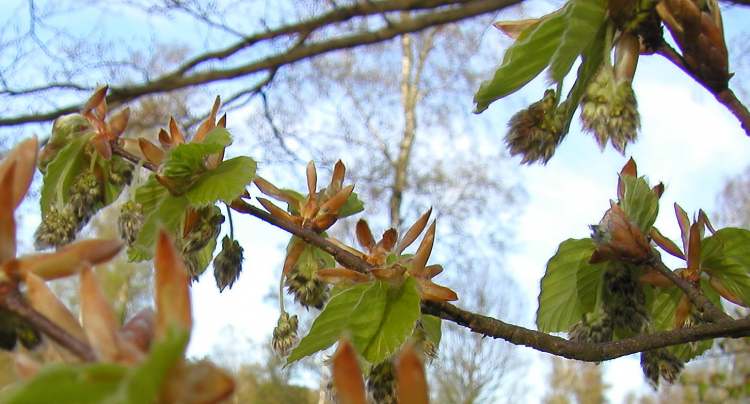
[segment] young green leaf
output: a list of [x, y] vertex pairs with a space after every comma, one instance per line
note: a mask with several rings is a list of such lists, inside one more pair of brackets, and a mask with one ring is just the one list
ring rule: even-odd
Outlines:
[[193, 206], [205, 206], [210, 205], [220, 200], [228, 203], [240, 196], [244, 191], [246, 186], [251, 182], [255, 175], [256, 165], [255, 161], [248, 157], [242, 156], [224, 161], [215, 169], [203, 173], [195, 182], [186, 193], [187, 198]]
[[745, 304], [750, 305], [750, 247], [750, 231], [738, 228], [725, 228], [719, 230], [713, 235], [703, 240], [701, 262], [703, 270], [719, 281], [731, 292], [742, 300]]
[[658, 204], [659, 200], [658, 196], [654, 193], [644, 177], [621, 176], [621, 180], [624, 185], [624, 196], [620, 203], [623, 210], [631, 221], [641, 229], [644, 234], [648, 234], [656, 219], [658, 212]]
[[349, 196], [347, 200], [342, 207], [338, 210], [338, 216], [341, 218], [350, 216], [360, 212], [364, 210], [364, 204], [358, 197], [357, 193], [352, 192]]
[[172, 149], [163, 163], [159, 173], [167, 177], [183, 179], [188, 182], [188, 187], [202, 173], [206, 170], [204, 164], [205, 158], [212, 154], [218, 153], [231, 143], [231, 137], [225, 128], [216, 128], [210, 132], [202, 142], [181, 144]]
[[85, 153], [85, 146], [87, 145], [91, 135], [81, 135], [74, 138], [58, 152], [56, 156], [47, 166], [42, 185], [40, 202], [42, 214], [46, 214], [50, 207], [60, 204], [68, 202], [70, 195], [68, 191], [79, 174], [88, 169], [88, 158]]
[[[295, 266], [296, 271], [308, 278], [312, 278], [317, 270], [325, 268], [331, 268], [335, 267], [335, 261], [332, 256], [319, 248], [307, 243], [305, 243], [304, 249], [297, 259]], [[289, 249], [294, 242], [304, 242], [293, 236], [289, 243], [288, 247]]]
[[561, 82], [568, 73], [577, 57], [586, 49], [597, 36], [597, 33], [604, 22], [606, 17], [606, 2], [599, 0], [571, 0], [565, 10], [565, 17], [566, 21], [565, 28], [561, 41], [550, 61], [550, 76], [554, 82]]
[[3, 392], [0, 403], [7, 404], [53, 403], [60, 404], [99, 404], [104, 402], [114, 394], [127, 374], [127, 368], [113, 364], [88, 364], [82, 365], [56, 364], [44, 368], [32, 379]]
[[548, 262], [546, 272], [542, 280], [536, 321], [538, 329], [543, 332], [551, 332], [568, 331], [571, 325], [580, 320], [584, 314], [593, 311], [600, 288], [606, 264], [590, 264], [589, 260], [595, 249], [592, 239], [569, 239], [561, 243], [556, 253]]
[[152, 175], [147, 182], [135, 191], [135, 201], [143, 206], [144, 222], [135, 241], [128, 251], [128, 256], [131, 261], [139, 261], [149, 259], [153, 256], [153, 247], [155, 243], [157, 230], [162, 226], [173, 234], [177, 231], [181, 223], [189, 203], [188, 199], [184, 196], [174, 197], [162, 186], [158, 183]]
[[438, 317], [425, 314], [421, 316], [420, 321], [425, 332], [427, 339], [433, 342], [437, 347], [441, 341], [442, 333], [442, 320]]
[[[389, 288], [386, 307], [378, 328], [362, 352], [363, 356], [371, 363], [378, 363], [384, 360], [394, 353], [406, 340], [412, 333], [416, 322], [420, 315], [420, 298], [417, 290], [416, 281], [410, 277], [401, 286], [396, 287], [385, 285]], [[360, 310], [354, 312], [355, 319]], [[355, 338], [355, 348], [357, 346]]]
[[493, 102], [514, 92], [529, 82], [546, 68], [559, 45], [567, 23], [565, 13], [567, 6], [542, 18], [540, 22], [524, 30], [511, 47], [506, 51], [501, 65], [494, 74], [493, 78], [482, 83], [474, 97], [475, 113], [481, 113]]
[[[675, 313], [680, 301], [684, 295], [682, 291], [675, 286], [670, 288], [649, 288], [650, 292], [646, 296], [650, 296], [647, 306], [649, 307], [651, 323], [655, 330], [662, 331], [666, 331], [673, 330], [675, 325]], [[712, 345], [712, 339], [694, 344], [682, 344], [669, 348], [671, 353], [686, 362], [708, 350]], [[719, 304], [719, 296], [706, 280], [701, 280], [701, 289], [711, 302], [717, 305]]]
[[297, 347], [292, 351], [287, 359], [288, 365], [302, 358], [327, 348], [337, 341], [348, 325], [353, 312], [363, 299], [364, 295], [372, 288], [374, 284], [363, 283], [343, 290], [333, 295], [323, 310], [314, 321], [308, 334], [302, 339]]
[[568, 133], [570, 125], [580, 102], [589, 84], [595, 77], [604, 59], [605, 36], [607, 31], [607, 24], [604, 24], [595, 35], [593, 40], [586, 49], [583, 50], [581, 64], [578, 69], [576, 81], [569, 92], [566, 100], [561, 104], [566, 108], [563, 120], [563, 134]]

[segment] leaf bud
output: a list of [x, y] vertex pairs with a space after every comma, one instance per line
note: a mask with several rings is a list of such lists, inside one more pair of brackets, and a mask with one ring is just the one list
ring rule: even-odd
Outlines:
[[591, 225], [592, 233], [592, 238], [596, 245], [596, 249], [590, 260], [591, 263], [597, 263], [609, 260], [622, 261], [633, 263], [642, 263], [652, 259], [652, 253], [647, 238], [636, 225], [632, 223], [620, 206], [611, 201], [611, 207], [606, 212], [598, 225]]

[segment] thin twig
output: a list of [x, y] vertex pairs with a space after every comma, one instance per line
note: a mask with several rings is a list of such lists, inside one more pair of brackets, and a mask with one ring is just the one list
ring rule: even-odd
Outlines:
[[[178, 68], [149, 81], [127, 86], [111, 86], [107, 101], [111, 108], [144, 96], [234, 79], [260, 72], [265, 72], [334, 51], [348, 49], [383, 42], [407, 33], [420, 31], [427, 28], [459, 21], [500, 10], [518, 3], [523, 0], [424, 0], [418, 1], [391, 0], [375, 2], [379, 10], [371, 10], [359, 2], [354, 6], [356, 14], [348, 15], [346, 19], [380, 13], [383, 7], [390, 6], [392, 11], [422, 9], [433, 11], [418, 14], [413, 18], [370, 31], [358, 32], [301, 44], [297, 43], [272, 54], [243, 64], [224, 68], [208, 69], [196, 71], [193, 63], [201, 64], [210, 60], [221, 59], [251, 45], [246, 43], [238, 44], [239, 50], [229, 49], [214, 53], [206, 53]], [[0, 127], [51, 121], [64, 114], [76, 112], [81, 109], [81, 103], [43, 112], [37, 112], [0, 119]], [[304, 37], [304, 33], [314, 29], [305, 30], [298, 27], [293, 33]], [[324, 24], [314, 28], [316, 29], [328, 26]]]
[[740, 101], [732, 90], [728, 87], [720, 90], [715, 89], [711, 87], [695, 73], [688, 66], [681, 55], [673, 48], [668, 44], [663, 42], [657, 50], [657, 53], [664, 57], [676, 66], [711, 93], [715, 97], [717, 101], [723, 105], [737, 118], [741, 125], [747, 136], [750, 136], [750, 112], [746, 106]]
[[41, 332], [57, 343], [85, 361], [96, 361], [96, 356], [91, 346], [73, 336], [50, 320], [45, 316], [32, 308], [24, 299], [15, 286], [7, 282], [5, 282], [0, 285], [0, 306], [21, 317], [37, 330]]

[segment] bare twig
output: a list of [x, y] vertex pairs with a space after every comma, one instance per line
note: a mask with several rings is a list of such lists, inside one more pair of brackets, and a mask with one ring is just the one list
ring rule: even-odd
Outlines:
[[[382, 42], [406, 33], [420, 31], [427, 28], [454, 22], [496, 11], [518, 3], [523, 0], [385, 0], [371, 3], [358, 3], [303, 22], [250, 37], [232, 47], [220, 51], [206, 53], [174, 70], [147, 82], [132, 85], [111, 87], [107, 103], [113, 107], [149, 95], [233, 79], [259, 72], [268, 71], [306, 59], [334, 51]], [[400, 20], [389, 26], [381, 27], [372, 31], [358, 32], [311, 42], [296, 42], [266, 57], [228, 68], [193, 72], [194, 68], [204, 62], [226, 58], [262, 39], [274, 37], [289, 32], [299, 39], [319, 28], [338, 21], [390, 11], [418, 9], [431, 10], [407, 20]], [[61, 115], [78, 111], [82, 104], [75, 104], [44, 112], [39, 112], [0, 119], [0, 126], [11, 126], [53, 120]]]
[[91, 346], [73, 336], [43, 315], [32, 308], [24, 299], [15, 286], [8, 282], [0, 283], [0, 306], [19, 316], [29, 323], [37, 330], [41, 332], [57, 343], [85, 361], [96, 361], [96, 356]]
[[607, 343], [580, 343], [500, 321], [491, 317], [467, 311], [447, 303], [422, 302], [422, 311], [456, 323], [482, 335], [502, 339], [514, 344], [527, 346], [537, 350], [572, 359], [593, 362], [599, 362], [639, 352], [691, 342], [720, 337], [738, 337], [750, 335], [750, 319], [735, 320], [704, 324], [690, 328], [684, 328], [650, 334], [646, 334]]
[[750, 136], [750, 112], [744, 104], [740, 101], [732, 90], [728, 87], [720, 90], [713, 89], [709, 85], [690, 69], [680, 54], [668, 44], [663, 41], [657, 52], [683, 71], [706, 89], [715, 97], [717, 101], [723, 105], [737, 118], [741, 125], [747, 136]]

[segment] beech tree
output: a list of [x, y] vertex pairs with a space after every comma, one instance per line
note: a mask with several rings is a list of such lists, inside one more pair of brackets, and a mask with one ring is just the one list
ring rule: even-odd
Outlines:
[[[440, 343], [442, 321], [452, 322], [472, 332], [571, 359], [599, 362], [639, 352], [644, 373], [653, 385], [674, 381], [684, 364], [709, 348], [714, 338], [735, 338], [750, 335], [750, 319], [735, 317], [723, 309], [721, 298], [742, 306], [750, 305], [750, 231], [739, 228], [715, 228], [701, 209], [692, 216], [676, 203], [672, 205], [680, 231], [678, 244], [654, 227], [664, 188], [639, 175], [634, 158], [627, 162], [612, 189], [613, 200], [589, 238], [562, 240], [541, 281], [535, 330], [460, 308], [456, 292], [436, 279], [444, 267], [430, 260], [438, 225], [430, 208], [403, 231], [388, 229], [377, 238], [365, 218], [353, 225], [358, 246], [351, 246], [328, 235], [340, 219], [358, 214], [365, 206], [340, 161], [334, 164], [330, 181], [319, 181], [315, 163], [305, 166], [306, 190], [292, 190], [264, 179], [250, 155], [224, 159], [232, 141], [218, 97], [198, 127], [189, 130], [172, 118], [155, 141], [127, 134], [129, 110], [121, 105], [138, 97], [266, 71], [251, 92], [269, 83], [280, 67], [327, 52], [383, 41], [406, 33], [499, 10], [512, 1], [387, 0], [334, 6], [320, 15], [243, 37], [230, 47], [196, 57], [158, 77], [133, 84], [96, 88], [84, 103], [0, 119], [2, 126], [56, 119], [49, 140], [41, 151], [36, 137], [20, 141], [0, 165], [0, 261], [3, 269], [0, 285], [0, 347], [14, 350], [15, 365], [26, 380], [3, 392], [3, 402], [164, 402], [211, 403], [230, 398], [235, 385], [230, 375], [209, 362], [184, 358], [191, 327], [190, 281], [212, 264], [218, 290], [230, 289], [242, 271], [243, 248], [234, 238], [234, 225], [241, 220], [261, 220], [290, 235], [280, 282], [293, 288], [298, 305], [321, 309], [307, 334], [299, 340], [297, 317], [282, 304], [272, 345], [288, 364], [334, 346], [331, 394], [344, 403], [365, 403], [365, 385], [378, 381], [382, 388], [370, 394], [375, 401], [392, 399], [405, 403], [426, 403], [430, 399], [423, 366]], [[584, 127], [603, 148], [610, 144], [621, 153], [636, 138], [640, 119], [631, 83], [640, 55], [661, 55], [715, 96], [750, 136], [750, 113], [732, 92], [719, 4], [684, 0], [637, 3], [571, 0], [556, 11], [537, 19], [495, 24], [516, 39], [492, 77], [479, 87], [474, 100], [477, 113], [517, 90], [546, 70], [552, 86], [539, 100], [511, 117], [506, 141], [511, 153], [521, 155], [524, 163], [547, 162], [564, 139], [579, 106]], [[107, 262], [126, 246], [130, 261], [154, 261], [154, 309], [143, 309], [121, 325], [90, 266]], [[35, 235], [37, 247], [53, 251], [16, 257], [16, 208], [25, 196], [37, 168], [43, 177], [39, 203], [43, 220]], [[118, 217], [121, 240], [74, 240], [81, 228], [127, 188], [133, 188]], [[69, 276], [80, 276], [80, 323], [50, 290], [45, 281]], [[260, 42], [281, 38], [292, 40], [253, 61], [211, 70], [201, 69]], [[329, 24], [377, 15], [386, 22], [357, 32], [326, 35]], [[684, 266], [672, 270], [661, 260], [662, 252], [684, 261]], [[23, 95], [70, 85], [49, 85], [8, 92]], [[147, 171], [145, 182], [130, 184], [134, 169]], [[664, 41], [663, 27], [669, 31], [679, 49]], [[575, 81], [564, 96], [564, 79], [570, 75]], [[224, 223], [230, 228], [227, 237], [217, 240]], [[398, 19], [402, 11], [418, 11], [413, 17]], [[581, 62], [575, 75], [569, 73], [579, 56]]]

